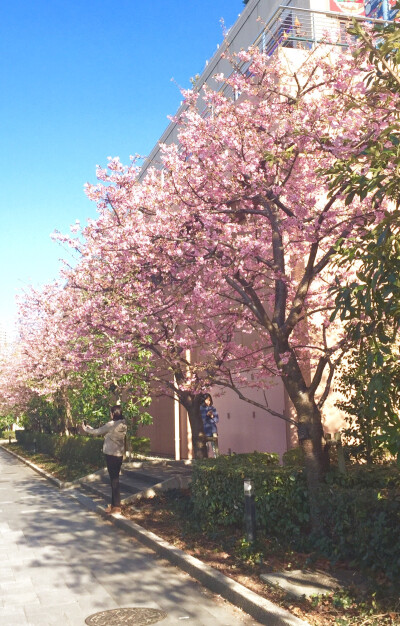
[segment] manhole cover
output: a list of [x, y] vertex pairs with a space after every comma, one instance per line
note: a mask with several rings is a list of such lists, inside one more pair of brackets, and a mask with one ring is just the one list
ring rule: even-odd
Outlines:
[[85, 623], [89, 626], [147, 626], [158, 622], [166, 618], [167, 614], [163, 611], [151, 608], [119, 608], [121, 609], [116, 609], [104, 611], [94, 614], [85, 619]]

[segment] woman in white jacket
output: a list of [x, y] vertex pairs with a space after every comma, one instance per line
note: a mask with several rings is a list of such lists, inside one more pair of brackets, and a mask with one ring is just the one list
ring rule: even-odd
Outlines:
[[105, 435], [103, 449], [105, 455], [108, 472], [110, 477], [112, 498], [111, 499], [111, 505], [105, 510], [109, 513], [121, 513], [120, 491], [119, 478], [124, 453], [125, 441], [125, 437], [127, 430], [127, 425], [122, 413], [121, 406], [116, 405], [111, 408], [111, 415], [112, 419], [104, 425], [95, 429], [83, 422], [82, 429], [86, 434], [93, 436]]

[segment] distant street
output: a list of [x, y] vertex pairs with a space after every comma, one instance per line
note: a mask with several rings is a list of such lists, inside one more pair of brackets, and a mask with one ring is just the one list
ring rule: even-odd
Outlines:
[[0, 623], [9, 626], [84, 626], [86, 617], [101, 611], [123, 607], [149, 607], [164, 611], [168, 616], [159, 623], [165, 626], [184, 624], [215, 626], [221, 625], [234, 626], [258, 624], [254, 620], [207, 591], [185, 574], [155, 557], [153, 553], [95, 514], [87, 512], [65, 492], [61, 492], [36, 473], [4, 451], [0, 450]]

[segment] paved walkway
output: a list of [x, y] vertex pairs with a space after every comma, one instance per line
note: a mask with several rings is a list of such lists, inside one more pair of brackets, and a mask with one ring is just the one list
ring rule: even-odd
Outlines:
[[0, 449], [0, 623], [9, 626], [84, 626], [87, 617], [97, 612], [123, 607], [151, 607], [165, 611], [168, 617], [159, 624], [166, 626], [185, 624], [212, 626], [250, 626], [259, 623], [206, 590], [188, 576], [157, 557], [147, 548], [95, 514], [85, 510], [66, 492], [60, 491], [46, 480], [17, 459]]

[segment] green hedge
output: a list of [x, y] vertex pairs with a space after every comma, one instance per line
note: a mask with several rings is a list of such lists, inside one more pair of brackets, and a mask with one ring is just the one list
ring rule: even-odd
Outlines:
[[255, 494], [257, 527], [264, 529], [270, 536], [277, 536], [286, 541], [291, 541], [294, 535], [299, 536], [308, 530], [309, 518], [309, 510], [305, 480], [302, 470], [282, 468], [278, 467], [279, 459], [277, 455], [256, 453], [248, 455], [221, 456], [216, 459], [211, 459], [195, 462], [191, 484], [195, 515], [206, 527], [227, 526], [232, 525], [239, 526], [243, 524], [244, 501], [244, 478], [253, 479]]
[[385, 465], [358, 465], [348, 466], [346, 475], [340, 474], [337, 468], [331, 469], [326, 477], [326, 483], [330, 485], [339, 485], [350, 489], [354, 487], [361, 488], [390, 489], [400, 489], [400, 473], [398, 468], [394, 465]]
[[64, 437], [63, 438], [62, 444], [58, 452], [58, 457], [61, 462], [67, 464], [75, 464], [86, 463], [97, 466], [102, 466], [105, 464], [104, 459], [104, 455], [102, 451], [103, 444], [103, 440], [92, 437], [74, 436]]
[[0, 431], [0, 438], [7, 439], [10, 437], [13, 439], [15, 438], [15, 434], [14, 431], [10, 430], [2, 430], [4, 431]]
[[[28, 450], [44, 453], [58, 460], [62, 463], [74, 465], [81, 463], [85, 463], [98, 466], [104, 466], [104, 455], [102, 451], [103, 445], [103, 438], [99, 438], [79, 436], [68, 436], [53, 435], [42, 433], [38, 433], [21, 430], [16, 432], [17, 442]], [[132, 451], [145, 455], [150, 446], [150, 441], [146, 438], [140, 438], [132, 437]]]
[[400, 578], [400, 491], [395, 489], [387, 490], [381, 490], [368, 487], [345, 488], [341, 486], [330, 486], [325, 491], [319, 502], [320, 513], [323, 525], [323, 532], [321, 536], [316, 538], [316, 545], [321, 553], [336, 561], [343, 560], [352, 561], [363, 567], [383, 572], [392, 579]]
[[296, 447], [286, 451], [282, 456], [282, 461], [284, 466], [289, 466], [304, 467], [305, 463], [304, 453], [301, 447]]
[[322, 530], [318, 536], [311, 536], [307, 485], [303, 468], [293, 467], [276, 467], [265, 462], [257, 455], [236, 455], [232, 457], [222, 457], [195, 462], [193, 471], [192, 492], [194, 516], [207, 530], [232, 525], [243, 528], [244, 504], [243, 478], [251, 478], [254, 482], [257, 527], [270, 537], [297, 550], [316, 552], [333, 560], [354, 561], [359, 566], [382, 571], [393, 580], [400, 575], [400, 474], [396, 467], [353, 468], [345, 477], [334, 471], [329, 473], [326, 484], [321, 487], [319, 506]]
[[131, 451], [135, 454], [146, 455], [150, 454], [150, 439], [146, 437], [137, 437], [131, 436]]
[[22, 430], [16, 431], [16, 438], [18, 443], [27, 450], [39, 452], [43, 453], [58, 459], [59, 449], [62, 444], [62, 438], [58, 435], [52, 435], [44, 433], [33, 432]]

